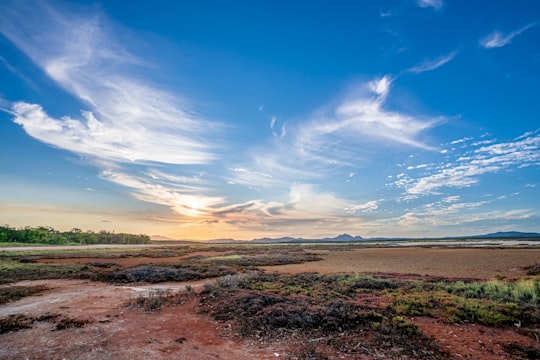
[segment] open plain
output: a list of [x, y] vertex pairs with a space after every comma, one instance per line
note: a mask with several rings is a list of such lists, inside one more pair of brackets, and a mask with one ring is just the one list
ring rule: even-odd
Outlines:
[[[0, 292], [4, 300], [0, 307], [0, 359], [342, 359], [540, 359], [538, 277], [533, 271], [540, 260], [540, 248], [535, 246], [487, 247], [482, 248], [435, 246], [399, 248], [345, 244], [235, 245], [182, 246], [42, 249], [3, 249], [0, 253]], [[495, 297], [487, 293], [482, 284], [501, 287], [532, 283], [532, 293], [521, 298]]]

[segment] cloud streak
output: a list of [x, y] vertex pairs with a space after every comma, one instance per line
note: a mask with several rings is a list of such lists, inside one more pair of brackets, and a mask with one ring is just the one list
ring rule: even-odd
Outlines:
[[[435, 168], [435, 173], [415, 179], [404, 173], [395, 183], [397, 186], [405, 189], [408, 195], [416, 196], [436, 194], [439, 189], [446, 188], [460, 188], [469, 187], [480, 182], [480, 175], [497, 172], [506, 169], [527, 167], [540, 165], [540, 132], [529, 133], [527, 137], [521, 137], [509, 142], [498, 143], [478, 147], [464, 155], [457, 158], [454, 163], [446, 163]], [[454, 141], [449, 144], [458, 143]]]
[[[86, 104], [89, 110], [83, 110], [80, 117], [63, 116], [59, 118], [50, 117], [40, 105], [24, 102], [15, 102], [12, 107], [16, 123], [22, 126], [28, 134], [39, 140], [63, 149], [95, 158], [118, 162], [159, 162], [173, 164], [201, 164], [210, 162], [216, 158], [206, 134], [213, 133], [219, 125], [200, 118], [184, 105], [183, 100], [143, 80], [132, 74], [142, 71], [148, 65], [120, 45], [120, 41], [106, 30], [110, 25], [99, 15], [83, 18], [60, 12], [42, 3], [38, 3], [37, 8], [21, 7], [1, 17], [1, 32], [21, 49], [57, 83]], [[24, 19], [28, 10], [32, 16], [39, 11], [47, 15], [30, 30]]]
[[[392, 79], [389, 75], [381, 77], [366, 84], [360, 94], [350, 96], [338, 105], [330, 116], [326, 116], [312, 121], [301, 127], [296, 138], [296, 146], [300, 153], [309, 156], [324, 158], [329, 154], [335, 156], [334, 161], [345, 161], [353, 157], [358, 158], [363, 148], [359, 143], [365, 143], [377, 142], [378, 146], [406, 146], [429, 150], [435, 149], [419, 139], [420, 134], [439, 123], [442, 119], [410, 115], [386, 109], [386, 101], [391, 89]], [[337, 148], [340, 153], [335, 153]]]
[[479, 43], [483, 48], [489, 49], [503, 47], [511, 43], [513, 39], [521, 34], [526, 31], [538, 25], [540, 23], [537, 21], [528, 24], [525, 26], [515, 31], [505, 34], [497, 30], [491, 33], [480, 40]]
[[420, 64], [410, 68], [405, 71], [416, 74], [434, 70], [446, 64], [454, 59], [458, 53], [457, 51], [453, 51], [453, 52], [435, 59], [430, 59], [425, 61]]
[[443, 1], [441, 0], [417, 0], [416, 3], [418, 7], [425, 8], [432, 8], [436, 10], [437, 10], [441, 9], [443, 5]]

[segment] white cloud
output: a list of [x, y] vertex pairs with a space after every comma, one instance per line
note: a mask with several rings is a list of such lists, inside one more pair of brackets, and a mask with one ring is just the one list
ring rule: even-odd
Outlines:
[[330, 116], [322, 116], [301, 126], [298, 131], [295, 144], [299, 153], [308, 158], [318, 159], [320, 161], [326, 159], [345, 163], [354, 158], [356, 162], [362, 155], [362, 150], [376, 142], [377, 146], [388, 146], [403, 145], [432, 150], [435, 149], [418, 139], [419, 135], [424, 131], [436, 125], [441, 119], [410, 115], [386, 109], [386, 99], [390, 92], [392, 80], [388, 75], [365, 84], [363, 92], [358, 92], [350, 96], [338, 105]]
[[527, 209], [499, 210], [492, 210], [482, 211], [481, 208], [490, 202], [485, 201], [454, 203], [449, 205], [445, 201], [429, 204], [411, 210], [399, 217], [398, 221], [399, 225], [410, 228], [422, 228], [426, 229], [447, 226], [464, 225], [474, 223], [497, 222], [501, 223], [507, 221], [515, 222], [517, 220], [524, 220], [529, 219], [534, 216], [534, 211]]
[[529, 24], [515, 31], [505, 34], [497, 30], [483, 38], [479, 41], [479, 45], [487, 49], [503, 47], [511, 43], [514, 38], [527, 30], [536, 26], [540, 23], [538, 22], [529, 23]]
[[448, 196], [442, 199], [442, 202], [447, 203], [451, 203], [456, 202], [460, 200], [460, 196], [458, 195], [454, 195], [452, 196]]
[[441, 9], [443, 5], [443, 1], [441, 0], [417, 0], [416, 2], [417, 6], [424, 8], [428, 8], [430, 7], [436, 10], [437, 10]]
[[[186, 106], [184, 100], [143, 80], [141, 75], [148, 65], [123, 47], [120, 40], [113, 36], [109, 24], [100, 16], [79, 17], [60, 12], [40, 2], [36, 8], [27, 8], [22, 5], [18, 13], [15, 8], [11, 18], [1, 17], [2, 33], [23, 51], [55, 81], [86, 104], [89, 110], [82, 110], [80, 117], [74, 118], [66, 115], [59, 118], [50, 117], [40, 105], [23, 102], [14, 103], [12, 109], [16, 120], [29, 134], [39, 140], [63, 149], [98, 159], [120, 162], [158, 162], [174, 164], [195, 164], [208, 163], [216, 158], [207, 134], [214, 133], [219, 125], [202, 119]], [[27, 12], [40, 13], [41, 21], [34, 23], [24, 21]]]
[[434, 70], [446, 64], [454, 59], [458, 52], [454, 50], [453, 52], [435, 59], [431, 59], [427, 60], [420, 64], [415, 66], [408, 69], [407, 72], [416, 73], [416, 74]]
[[346, 208], [346, 211], [350, 213], [354, 213], [359, 211], [367, 213], [372, 212], [378, 209], [378, 201], [374, 200], [361, 204], [352, 205]]
[[438, 189], [446, 187], [462, 188], [471, 186], [480, 182], [481, 175], [515, 167], [519, 168], [540, 165], [540, 134], [536, 132], [524, 138], [520, 136], [519, 140], [482, 146], [471, 151], [465, 156], [458, 157], [455, 163], [445, 163], [435, 168], [435, 173], [417, 179], [407, 176], [394, 182], [395, 185], [405, 189], [407, 194], [415, 196], [435, 194]]
[[180, 186], [175, 186], [154, 182], [152, 177], [138, 176], [133, 175], [111, 170], [104, 170], [101, 174], [102, 178], [112, 182], [129, 188], [133, 190], [132, 195], [137, 199], [147, 202], [166, 206], [170, 208], [178, 214], [188, 216], [197, 216], [202, 217], [211, 215], [215, 211], [219, 210], [219, 205], [225, 204], [225, 199], [221, 197], [213, 197], [196, 194], [189, 194]]
[[94, 158], [117, 162], [157, 162], [173, 164], [194, 164], [207, 163], [215, 157], [210, 151], [209, 146], [187, 138], [183, 135], [175, 132], [179, 130], [171, 126], [167, 132], [159, 123], [153, 123], [146, 118], [134, 122], [112, 121], [99, 121], [92, 112], [82, 111], [81, 119], [74, 119], [68, 116], [57, 119], [50, 117], [40, 105], [21, 102], [15, 102], [12, 107], [14, 122], [22, 126], [29, 135], [41, 141], [57, 147]]
[[471, 140], [473, 139], [469, 137], [465, 137], [465, 138], [458, 139], [450, 142], [451, 145], [453, 145], [466, 142]]

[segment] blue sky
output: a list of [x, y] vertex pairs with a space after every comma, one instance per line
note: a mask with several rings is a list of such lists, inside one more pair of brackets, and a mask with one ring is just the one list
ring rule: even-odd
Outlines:
[[432, 0], [375, 1], [185, 1], [102, 1], [1, 1], [0, 6], [0, 223], [18, 227], [47, 225], [62, 229], [112, 230], [189, 239], [280, 237], [285, 236], [322, 237], [346, 233], [368, 237], [430, 237], [466, 235], [511, 230], [540, 231], [540, 90], [540, 1], [480, 2]]

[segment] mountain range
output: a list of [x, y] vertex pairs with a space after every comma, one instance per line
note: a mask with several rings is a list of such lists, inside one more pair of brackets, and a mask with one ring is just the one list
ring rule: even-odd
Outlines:
[[[535, 239], [535, 238], [540, 240], [540, 233], [512, 231], [507, 232], [498, 232], [480, 235], [450, 237], [434, 238], [406, 238], [402, 237], [390, 238], [384, 238], [380, 237], [376, 238], [364, 238], [360, 236], [354, 236], [345, 233], [335, 237], [325, 238], [316, 238], [312, 239], [308, 238], [285, 237], [275, 238], [261, 238], [245, 241], [246, 240], [224, 239], [216, 239], [203, 242], [208, 243], [220, 244], [229, 243], [252, 243], [256, 244], [275, 243], [339, 243], [348, 242], [371, 241], [386, 241], [409, 240], [428, 240], [471, 239], [515, 239], [520, 238]], [[178, 241], [162, 236], [151, 236], [152, 240], [161, 241]]]

